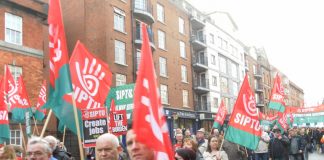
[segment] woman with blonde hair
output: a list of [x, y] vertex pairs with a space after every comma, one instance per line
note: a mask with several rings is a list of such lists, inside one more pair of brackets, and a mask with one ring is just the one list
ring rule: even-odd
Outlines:
[[222, 139], [214, 136], [213, 136], [209, 138], [208, 143], [207, 149], [206, 152], [203, 153], [203, 156], [205, 160], [228, 160], [228, 157], [225, 151], [221, 151], [220, 148], [221, 143]]
[[16, 160], [16, 153], [14, 147], [10, 145], [6, 145], [2, 147], [1, 150], [2, 150], [1, 152], [0, 159], [3, 160], [1, 159], [10, 160]]

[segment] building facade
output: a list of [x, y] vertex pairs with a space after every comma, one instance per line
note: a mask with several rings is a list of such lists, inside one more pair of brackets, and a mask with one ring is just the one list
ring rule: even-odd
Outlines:
[[[2, 31], [0, 34], [0, 75], [4, 75], [4, 66], [8, 65], [12, 74], [17, 81], [18, 76], [23, 76], [24, 83], [32, 106], [36, 106], [38, 96], [44, 77], [44, 70], [45, 66], [44, 61], [44, 55], [47, 49], [47, 42], [45, 38], [48, 33], [46, 23], [47, 15], [46, 4], [40, 1], [7, 0], [2, 0], [0, 3], [0, 27]], [[23, 139], [27, 137], [25, 127], [21, 131], [18, 123], [10, 121], [10, 128], [11, 132], [9, 144], [22, 145], [23, 143]], [[54, 121], [54, 125], [49, 127], [47, 131], [56, 131], [56, 126]], [[39, 125], [39, 131], [41, 128]], [[34, 125], [33, 120], [32, 123]]]

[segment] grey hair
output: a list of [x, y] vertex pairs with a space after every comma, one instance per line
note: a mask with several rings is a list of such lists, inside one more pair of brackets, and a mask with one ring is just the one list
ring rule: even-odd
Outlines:
[[117, 136], [114, 135], [110, 133], [106, 133], [101, 135], [97, 138], [96, 142], [100, 141], [104, 139], [106, 139], [113, 143], [114, 146], [119, 147], [119, 141], [117, 137]]
[[28, 140], [28, 146], [38, 144], [42, 145], [42, 148], [46, 151], [44, 152], [48, 153], [52, 154], [52, 149], [50, 147], [49, 143], [45, 140], [39, 137], [34, 136], [32, 137]]
[[48, 142], [50, 144], [50, 148], [52, 143], [54, 145], [52, 149], [52, 151], [54, 151], [58, 144], [58, 139], [53, 136], [49, 135], [45, 137], [44, 136], [44, 140]]

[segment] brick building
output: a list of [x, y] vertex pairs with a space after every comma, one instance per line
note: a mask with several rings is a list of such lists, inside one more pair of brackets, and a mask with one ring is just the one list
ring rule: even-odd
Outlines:
[[[40, 1], [10, 0], [0, 0], [0, 27], [2, 31], [0, 34], [0, 75], [4, 75], [4, 65], [9, 65], [11, 72], [16, 79], [20, 75], [22, 75], [32, 107], [36, 105], [40, 88], [44, 77], [44, 53], [46, 52], [47, 44], [45, 37], [47, 34], [46, 20], [47, 16], [46, 4]], [[18, 124], [10, 122], [11, 136], [10, 143], [13, 144], [22, 145], [22, 135]], [[54, 127], [48, 130], [56, 130], [56, 124]], [[23, 131], [25, 135], [25, 130], [23, 130]]]

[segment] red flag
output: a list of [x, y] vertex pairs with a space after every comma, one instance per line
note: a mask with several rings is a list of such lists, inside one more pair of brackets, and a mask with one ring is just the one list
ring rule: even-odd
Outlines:
[[2, 91], [1, 92], [3, 97], [5, 97], [1, 100], [5, 102], [3, 103], [10, 106], [9, 107], [16, 105], [17, 105], [17, 100], [16, 102], [15, 97], [17, 97], [18, 93], [18, 83], [16, 83], [12, 75], [8, 66], [6, 64], [5, 66], [5, 74], [3, 80], [3, 86], [1, 88]]
[[287, 122], [287, 113], [285, 112], [283, 113], [279, 112], [278, 115], [279, 115], [279, 119], [277, 121], [279, 125], [278, 126], [282, 133], [285, 131], [287, 131], [287, 130], [289, 126]]
[[41, 109], [41, 108], [46, 102], [46, 97], [47, 99], [46, 92], [46, 80], [44, 80], [42, 85], [41, 88], [38, 98], [37, 104], [36, 106], [36, 110], [40, 111], [45, 114], [46, 114], [46, 109]]
[[155, 159], [162, 160], [174, 160], [173, 155], [174, 156], [166, 122], [163, 111], [163, 107], [161, 104], [159, 92], [157, 84], [152, 55], [151, 50], [149, 45], [148, 34], [146, 29], [146, 25], [142, 23], [143, 42], [141, 52], [141, 58], [139, 70], [137, 76], [136, 84], [135, 88], [134, 107], [133, 129], [136, 135], [136, 140], [146, 145], [151, 148], [156, 152]]
[[87, 109], [98, 108], [102, 107], [105, 101], [110, 89], [112, 73], [110, 71], [108, 65], [101, 60], [95, 57], [86, 49], [82, 43], [78, 41], [76, 45], [70, 60], [70, 70], [76, 103], [76, 106], [81, 109]]
[[18, 94], [17, 98], [14, 99], [18, 101], [17, 102], [18, 105], [14, 107], [23, 108], [29, 108], [30, 106], [30, 102], [28, 96], [28, 94], [23, 81], [22, 76], [19, 76], [18, 81]]
[[1, 98], [0, 107], [0, 126], [4, 124], [8, 125], [9, 124], [8, 115], [8, 111], [7, 107], [4, 102], [4, 95], [2, 89], [3, 84], [4, 80], [2, 76], [0, 78], [0, 88], [1, 90], [0, 97], [1, 95], [0, 100]]
[[251, 89], [246, 75], [245, 77], [237, 99], [229, 122], [228, 127], [225, 138], [230, 141], [244, 146], [250, 149], [255, 150], [257, 147], [261, 135], [261, 131], [259, 119], [259, 113], [257, 107], [256, 109], [256, 104], [254, 94]]
[[225, 119], [227, 114], [227, 110], [225, 105], [224, 104], [223, 100], [222, 100], [219, 108], [214, 121], [213, 128], [218, 128], [223, 125]]
[[66, 41], [64, 27], [62, 19], [60, 0], [49, 0], [49, 10], [48, 14], [49, 34], [49, 50], [50, 72], [50, 84], [54, 89], [55, 87], [55, 81], [59, 76], [59, 70], [60, 70], [62, 66], [68, 63], [68, 50], [66, 45]]
[[285, 110], [285, 104], [284, 99], [285, 95], [284, 92], [284, 88], [281, 82], [281, 79], [279, 75], [277, 74], [274, 81], [274, 86], [273, 86], [270, 99], [269, 108], [277, 110], [281, 112], [284, 112]]

